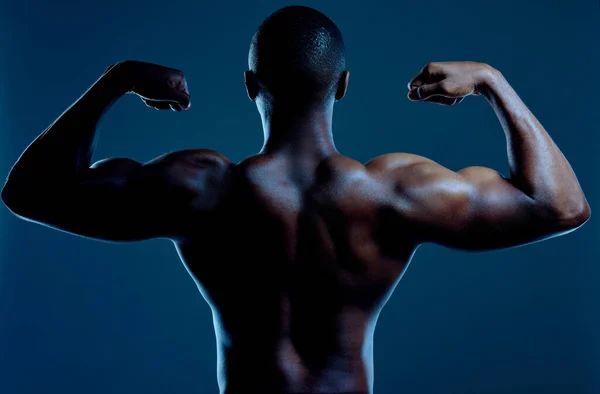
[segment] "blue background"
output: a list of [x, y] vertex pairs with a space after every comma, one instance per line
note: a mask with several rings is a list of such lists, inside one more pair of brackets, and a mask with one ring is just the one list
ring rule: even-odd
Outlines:
[[[303, 1], [333, 18], [345, 35], [351, 79], [347, 97], [337, 105], [334, 128], [338, 149], [361, 162], [388, 151], [411, 152], [427, 156], [455, 170], [471, 165], [485, 165], [508, 174], [504, 134], [490, 106], [481, 98], [470, 98], [452, 108], [407, 101], [406, 84], [428, 61], [471, 60], [486, 62], [500, 70], [547, 129], [573, 165], [593, 209], [600, 207], [597, 155], [599, 144], [599, 5], [597, 0], [457, 1]], [[118, 156], [145, 161], [169, 151], [187, 148], [214, 148], [237, 162], [262, 147], [262, 128], [256, 108], [245, 95], [243, 78], [251, 36], [264, 17], [288, 3], [277, 1], [228, 2], [158, 1], [48, 2], [2, 0], [0, 11], [0, 173], [4, 176], [27, 145], [90, 86], [110, 63], [127, 59], [145, 60], [185, 71], [194, 104], [186, 113], [160, 112], [148, 108], [134, 95], [122, 98], [103, 121], [95, 159]], [[73, 236], [19, 220], [0, 205], [0, 392], [8, 394], [69, 393], [216, 393], [216, 354], [210, 311], [167, 240], [113, 245]], [[599, 289], [600, 261], [598, 219], [593, 217], [583, 228], [567, 236], [521, 248], [485, 253], [457, 252], [433, 245], [423, 246], [381, 316], [375, 338], [375, 393], [545, 393], [600, 393]]]

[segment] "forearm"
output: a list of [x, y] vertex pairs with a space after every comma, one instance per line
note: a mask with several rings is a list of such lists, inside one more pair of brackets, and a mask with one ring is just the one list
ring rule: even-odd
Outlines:
[[485, 74], [482, 92], [492, 106], [501, 123], [506, 135], [509, 165], [514, 184], [549, 212], [563, 218], [567, 219], [589, 214], [589, 207], [572, 167], [544, 128], [498, 71], [490, 68]]
[[10, 172], [3, 193], [3, 197], [11, 190], [24, 190], [31, 184], [69, 182], [74, 179], [84, 170], [89, 168], [95, 142], [98, 123], [109, 108], [124, 94], [129, 90], [126, 77], [121, 66], [117, 65], [100, 77], [89, 89], [30, 144], [17, 161]]

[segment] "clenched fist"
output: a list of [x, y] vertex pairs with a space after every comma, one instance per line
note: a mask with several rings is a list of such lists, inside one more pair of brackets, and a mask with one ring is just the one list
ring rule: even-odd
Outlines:
[[461, 102], [466, 96], [473, 95], [481, 95], [481, 89], [492, 69], [489, 65], [475, 62], [433, 62], [427, 64], [414, 79], [409, 82], [408, 87], [409, 91], [408, 98], [413, 101], [421, 101], [432, 102], [443, 105], [453, 105]]
[[129, 93], [137, 94], [147, 106], [160, 110], [170, 109], [176, 111], [188, 110], [191, 105], [190, 95], [187, 87], [187, 83], [182, 72], [176, 69], [145, 62], [132, 60], [128, 60], [108, 67], [105, 74], [116, 66], [120, 68], [120, 73], [130, 88]]

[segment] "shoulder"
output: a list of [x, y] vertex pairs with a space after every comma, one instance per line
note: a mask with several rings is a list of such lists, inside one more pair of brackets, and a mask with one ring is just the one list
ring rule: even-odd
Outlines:
[[218, 193], [224, 188], [230, 175], [234, 164], [223, 155], [213, 150], [207, 149], [186, 149], [167, 153], [152, 160], [144, 165], [152, 173], [159, 174], [159, 178], [172, 187], [184, 189], [190, 192], [197, 193], [201, 193], [202, 195]]
[[158, 164], [167, 166], [172, 165], [186, 165], [192, 167], [210, 169], [227, 168], [232, 166], [232, 162], [228, 160], [225, 156], [216, 151], [208, 149], [186, 149], [167, 153], [166, 153], [146, 163], [146, 165]]
[[434, 170], [442, 168], [437, 162], [426, 157], [410, 153], [388, 153], [374, 158], [365, 164], [365, 166], [369, 172], [374, 175], [396, 175], [409, 169], [412, 174], [420, 173], [423, 175]]
[[409, 197], [414, 200], [421, 200], [425, 201], [432, 196], [439, 198], [453, 196], [465, 197], [470, 194], [471, 189], [464, 175], [451, 170], [433, 160], [423, 156], [409, 153], [392, 153], [377, 157], [366, 164], [369, 173], [376, 179], [391, 188], [393, 196]]
[[376, 157], [372, 159], [365, 164], [366, 167], [375, 170], [383, 170], [391, 168], [402, 167], [418, 164], [431, 164], [435, 163], [433, 160], [416, 154], [408, 153], [388, 153]]
[[166, 153], [144, 164], [149, 172], [159, 174], [168, 181], [188, 181], [195, 182], [199, 186], [204, 182], [216, 178], [224, 178], [229, 172], [233, 165], [225, 156], [213, 150], [207, 149], [187, 149]]

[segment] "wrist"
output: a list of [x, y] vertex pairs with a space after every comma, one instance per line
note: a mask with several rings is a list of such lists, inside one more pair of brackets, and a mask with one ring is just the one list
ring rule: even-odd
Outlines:
[[495, 93], [499, 85], [503, 79], [502, 74], [498, 70], [487, 64], [483, 64], [478, 74], [476, 88], [475, 87], [476, 92], [488, 98]]
[[128, 93], [132, 91], [134, 86], [131, 71], [130, 63], [128, 61], [124, 61], [116, 64], [105, 73], [101, 78], [111, 89], [115, 94], [119, 96]]

